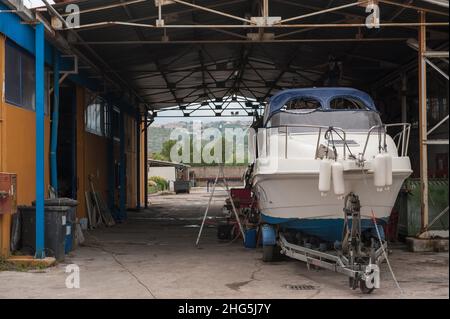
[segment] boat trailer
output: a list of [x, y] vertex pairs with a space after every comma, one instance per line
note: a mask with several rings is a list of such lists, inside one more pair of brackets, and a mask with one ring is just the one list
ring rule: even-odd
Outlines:
[[289, 243], [282, 232], [279, 232], [278, 244], [281, 249], [280, 253], [284, 255], [307, 263], [308, 269], [311, 265], [340, 273], [346, 275], [349, 279], [349, 287], [354, 290], [359, 287], [362, 293], [368, 294], [380, 287], [380, 270], [379, 265], [385, 260], [387, 251], [387, 242], [381, 238], [377, 228], [377, 238], [370, 238], [371, 242], [369, 247], [363, 243], [361, 235], [360, 203], [357, 195], [350, 193], [345, 198], [343, 239], [341, 247], [335, 247], [335, 251], [331, 252], [326, 252], [313, 249], [300, 245]]

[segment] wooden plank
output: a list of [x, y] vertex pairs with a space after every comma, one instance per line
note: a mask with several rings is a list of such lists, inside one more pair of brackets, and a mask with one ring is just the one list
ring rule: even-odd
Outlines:
[[114, 226], [115, 224], [115, 222], [109, 209], [103, 199], [99, 193], [96, 193], [99, 204], [105, 220], [105, 224], [108, 226]]
[[8, 262], [25, 267], [38, 267], [42, 268], [42, 267], [46, 268], [54, 266], [56, 263], [56, 259], [53, 257], [47, 257], [43, 259], [36, 259], [32, 256], [13, 256], [9, 258], [8, 257], [7, 262]]
[[91, 205], [90, 194], [89, 192], [85, 192], [86, 205], [88, 218], [89, 226], [88, 228], [93, 229], [95, 226], [94, 219], [93, 221], [92, 209]]

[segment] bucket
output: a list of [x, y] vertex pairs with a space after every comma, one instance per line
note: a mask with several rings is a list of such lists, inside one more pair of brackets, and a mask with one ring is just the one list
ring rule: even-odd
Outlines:
[[252, 229], [247, 229], [245, 233], [245, 242], [244, 244], [246, 248], [250, 248], [252, 249], [256, 248], [257, 236], [257, 229], [255, 228], [250, 228]]

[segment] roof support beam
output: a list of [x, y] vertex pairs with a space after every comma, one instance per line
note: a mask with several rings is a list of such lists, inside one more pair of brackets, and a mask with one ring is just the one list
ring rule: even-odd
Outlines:
[[447, 74], [442, 70], [435, 64], [428, 59], [426, 58], [424, 58], [426, 63], [432, 67], [434, 69], [440, 74], [448, 80], [449, 80], [449, 75]]
[[449, 15], [448, 12], [440, 11], [429, 9], [424, 8], [408, 4], [402, 3], [398, 3], [393, 1], [387, 0], [377, 0], [381, 3], [382, 3], [395, 6], [402, 7], [404, 8], [427, 13], [430, 13], [443, 16], [447, 16]]
[[278, 75], [275, 79], [265, 95], [263, 99], [265, 99], [264, 100], [268, 98], [273, 90], [281, 79], [285, 73], [286, 73], [290, 66], [297, 57], [298, 54], [301, 49], [301, 47], [296, 47], [292, 52], [289, 58], [287, 63], [284, 65], [283, 69]]
[[[135, 4], [146, 2], [148, 0], [131, 0], [133, 1], [122, 2], [114, 4], [102, 6], [84, 10], [79, 11], [78, 14], [81, 15], [83, 14], [96, 12], [106, 10], [113, 9], [119, 7], [124, 7], [129, 6]], [[65, 14], [61, 14], [61, 16], [65, 17], [72, 14], [72, 15], [75, 13], [63, 13]]]
[[425, 2], [426, 2], [440, 6], [444, 7], [449, 8], [449, 4], [448, 0], [421, 0]]
[[[58, 12], [53, 6], [49, 4], [47, 0], [42, 0], [49, 11], [51, 15], [56, 16], [58, 20], [62, 22], [66, 29], [68, 29], [82, 44], [84, 41], [80, 35], [76, 32], [70, 28], [66, 21]], [[133, 94], [137, 99], [144, 103], [145, 102], [137, 93], [134, 89], [130, 87], [126, 81], [119, 75], [116, 73], [112, 72], [115, 77]], [[89, 45], [85, 45], [86, 49], [107, 69], [111, 70], [111, 67], [98, 55], [96, 51], [92, 49]], [[103, 73], [100, 68], [100, 73]], [[79, 55], [76, 51], [75, 54]], [[97, 66], [93, 65], [97, 68], [98, 70]], [[109, 77], [104, 77], [107, 79]], [[114, 81], [110, 80], [114, 83]]]
[[157, 45], [168, 44], [166, 45], [175, 44], [190, 44], [194, 42], [198, 44], [240, 44], [263, 43], [315, 43], [338, 42], [405, 42], [408, 38], [315, 38], [313, 39], [294, 39], [272, 40], [253, 41], [241, 40], [182, 40], [160, 41], [151, 41], [153, 40], [145, 41], [88, 41], [81, 43], [76, 43], [74, 44], [80, 46], [93, 45]]
[[[76, 27], [68, 27], [65, 29], [75, 29], [79, 30], [88, 29], [95, 27], [114, 26], [112, 25], [123, 26], [128, 26], [140, 28], [161, 29], [217, 29], [234, 29], [252, 29], [256, 28], [255, 25], [241, 24], [206, 24], [164, 25], [163, 27], [149, 24], [134, 23], [119, 21], [106, 21], [108, 22], [103, 22], [87, 24]], [[365, 23], [311, 23], [307, 24], [279, 24], [258, 26], [258, 28], [277, 29], [291, 29], [295, 28], [299, 29], [310, 28], [362, 28], [367, 27]], [[402, 28], [419, 27], [423, 25], [430, 27], [445, 27], [450, 24], [447, 22], [430, 22], [426, 23], [406, 22], [383, 22], [378, 25], [382, 28]]]
[[251, 20], [233, 15], [220, 11], [209, 8], [184, 1], [180, 0], [171, 0], [174, 2], [188, 6], [194, 8], [212, 13], [214, 13], [222, 16], [241, 21], [246, 23], [253, 24]]
[[427, 132], [427, 135], [429, 135], [438, 128], [449, 119], [449, 115], [448, 115], [439, 122], [432, 128]]
[[446, 8], [448, 8], [448, 0], [421, 0], [429, 3], [430, 3]]
[[282, 24], [284, 23], [302, 19], [327, 13], [332, 12], [351, 7], [358, 6], [365, 4], [370, 2], [370, 0], [363, 0], [365, 1], [360, 1], [354, 2], [336, 7], [331, 8], [318, 11], [302, 15], [289, 18], [280, 20], [281, 21], [276, 22], [276, 24]]

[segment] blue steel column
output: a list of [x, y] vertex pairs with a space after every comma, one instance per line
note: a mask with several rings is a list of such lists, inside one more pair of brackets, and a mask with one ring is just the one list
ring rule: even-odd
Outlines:
[[57, 195], [58, 193], [58, 182], [57, 159], [58, 131], [59, 123], [59, 105], [60, 89], [59, 82], [60, 62], [60, 58], [57, 49], [54, 49], [53, 56], [54, 64], [53, 71], [54, 75], [53, 94], [54, 92], [53, 99], [52, 126], [51, 131], [51, 146], [50, 157], [51, 161], [50, 165], [51, 169], [51, 184]]
[[78, 186], [77, 179], [78, 181], [77, 162], [77, 106], [77, 100], [76, 87], [72, 91], [71, 105], [72, 127], [72, 198], [77, 200], [77, 194]]
[[45, 141], [44, 112], [44, 37], [44, 27], [42, 23], [37, 23], [35, 30], [35, 98], [36, 126], [36, 253], [35, 258], [45, 258], [44, 244], [44, 196], [45, 182], [44, 178], [45, 170], [45, 157], [44, 153]]
[[108, 103], [107, 107], [108, 109], [109, 134], [108, 141], [108, 172], [109, 170], [108, 179], [108, 205], [111, 211], [114, 212], [114, 217], [116, 212], [115, 207], [115, 171], [114, 148], [114, 128], [118, 123], [113, 122], [114, 118], [113, 113], [114, 111], [112, 101], [109, 97], [107, 101]]
[[136, 193], [137, 200], [136, 204], [136, 208], [139, 209], [141, 208], [141, 116], [139, 110], [137, 111], [136, 120], [136, 180], [137, 184]]
[[144, 146], [144, 167], [143, 165], [144, 173], [144, 207], [148, 209], [148, 156], [148, 123], [147, 125], [148, 119], [148, 111], [146, 108], [144, 118], [144, 141], [145, 139]]
[[125, 182], [126, 174], [126, 165], [125, 160], [126, 162], [125, 149], [125, 121], [124, 116], [125, 118], [123, 107], [120, 107], [120, 124], [119, 122], [120, 129], [120, 171], [119, 173], [120, 189], [119, 212], [120, 220], [124, 220], [126, 217], [126, 180]]

